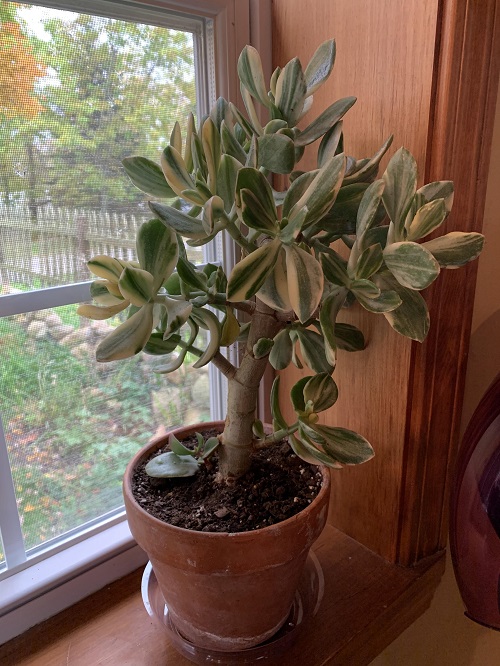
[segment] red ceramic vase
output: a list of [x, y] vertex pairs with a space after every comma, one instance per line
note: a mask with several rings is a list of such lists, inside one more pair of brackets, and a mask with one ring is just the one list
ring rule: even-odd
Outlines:
[[472, 417], [464, 436], [457, 463], [456, 475], [451, 497], [450, 545], [456, 579], [466, 610], [466, 615], [481, 624], [500, 631], [500, 373], [483, 397]]

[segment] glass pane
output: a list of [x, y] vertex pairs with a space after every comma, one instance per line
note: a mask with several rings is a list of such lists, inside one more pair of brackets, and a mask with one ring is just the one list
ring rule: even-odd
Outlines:
[[[167, 145], [175, 121], [180, 120], [183, 131], [189, 112], [196, 109], [195, 72], [193, 35], [188, 32], [12, 2], [0, 2], [0, 275], [5, 288], [30, 289], [90, 279], [85, 262], [92, 255], [106, 253], [122, 258], [133, 258], [136, 228], [151, 216], [145, 195], [131, 184], [121, 165], [122, 158], [135, 154], [143, 155], [158, 162], [161, 150]], [[201, 260], [201, 250], [192, 252], [193, 260]]]
[[191, 370], [192, 359], [177, 371], [167, 375], [157, 375], [150, 370], [159, 362], [157, 357], [142, 354], [134, 358], [114, 363], [99, 364], [94, 361], [93, 349], [109, 327], [119, 323], [118, 319], [101, 322], [81, 321], [75, 313], [77, 307], [72, 305], [0, 319], [0, 338], [2, 345], [0, 368], [0, 393], [2, 397], [2, 414], [26, 548], [32, 548], [122, 505], [121, 480], [126, 465], [132, 454], [163, 428], [210, 419], [208, 368]]

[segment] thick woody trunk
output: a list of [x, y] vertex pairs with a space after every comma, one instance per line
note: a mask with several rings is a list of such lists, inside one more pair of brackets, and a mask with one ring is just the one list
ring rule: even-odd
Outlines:
[[253, 354], [253, 347], [260, 338], [274, 338], [279, 331], [283, 324], [275, 318], [274, 311], [258, 300], [257, 307], [252, 317], [246, 349], [240, 365], [235, 374], [228, 382], [228, 395], [227, 414], [224, 431], [221, 440], [223, 445], [219, 449], [219, 466], [222, 479], [229, 482], [245, 473], [250, 465], [250, 458], [253, 442], [252, 425], [256, 417], [257, 402], [259, 386], [268, 362], [267, 356], [261, 359], [256, 359]]

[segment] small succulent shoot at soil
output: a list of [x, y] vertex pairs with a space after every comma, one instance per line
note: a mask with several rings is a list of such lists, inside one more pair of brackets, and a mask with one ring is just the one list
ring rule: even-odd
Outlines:
[[[457, 268], [478, 257], [484, 242], [479, 233], [453, 232], [437, 237], [434, 232], [445, 222], [453, 203], [453, 184], [449, 181], [433, 182], [417, 188], [417, 163], [409, 151], [401, 147], [392, 156], [381, 178], [377, 178], [380, 162], [391, 146], [392, 136], [370, 157], [358, 159], [346, 154], [342, 119], [356, 101], [352, 96], [334, 102], [304, 126], [300, 121], [310, 110], [314, 93], [329, 77], [335, 60], [335, 42], [331, 40], [321, 44], [304, 70], [297, 57], [274, 71], [267, 87], [258, 51], [247, 45], [237, 61], [246, 114], [221, 97], [197, 126], [191, 114], [184, 138], [177, 122], [158, 164], [144, 157], [129, 157], [122, 163], [133, 184], [151, 196], [152, 219], [141, 226], [137, 238], [137, 263], [107, 256], [96, 256], [87, 264], [97, 278], [90, 289], [95, 303], [81, 306], [78, 313], [94, 319], [106, 319], [126, 310], [126, 318], [97, 347], [97, 359], [104, 362], [129, 357], [142, 351], [160, 358], [156, 372], [171, 373], [194, 356], [196, 369], [212, 362], [228, 379], [227, 419], [217, 447], [220, 480], [235, 480], [248, 470], [252, 451], [287, 438], [296, 455], [311, 463], [338, 467], [366, 462], [374, 452], [364, 437], [344, 428], [324, 425], [320, 415], [335, 404], [339, 392], [332, 376], [340, 351], [354, 352], [365, 348], [363, 333], [354, 326], [337, 320], [343, 309], [356, 303], [371, 313], [382, 315], [399, 334], [423, 342], [429, 328], [429, 312], [420, 291], [432, 284], [442, 269]], [[268, 363], [278, 372], [292, 364], [310, 371], [291, 390], [291, 402], [297, 419], [288, 424], [280, 409], [278, 376], [271, 391], [272, 432], [256, 418], [258, 388]], [[159, 476], [192, 474], [216, 448], [213, 439], [192, 452], [171, 437], [171, 451], [150, 462], [149, 472]], [[195, 266], [188, 258], [185, 246], [201, 247], [222, 233], [230, 236], [241, 250], [241, 258], [228, 275], [220, 265]], [[316, 143], [316, 166], [310, 171], [297, 168], [306, 147]], [[238, 342], [243, 346], [239, 367], [235, 367], [221, 350]], [[257, 107], [267, 112], [269, 120], [262, 125]], [[242, 324], [237, 313], [245, 314], [249, 322]]]
[[170, 451], [161, 454], [155, 457], [146, 464], [145, 471], [149, 476], [158, 478], [183, 477], [194, 476], [197, 472], [200, 464], [206, 463], [220, 443], [218, 437], [211, 437], [206, 440], [201, 433], [195, 433], [197, 442], [197, 445], [192, 449], [185, 446], [172, 434], [169, 438]]

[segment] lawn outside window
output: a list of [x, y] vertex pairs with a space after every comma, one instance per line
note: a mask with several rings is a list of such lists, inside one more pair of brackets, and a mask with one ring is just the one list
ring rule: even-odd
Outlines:
[[[0, 644], [144, 563], [146, 558], [133, 541], [122, 511], [121, 478], [129, 457], [162, 426], [223, 418], [225, 386], [217, 373], [200, 376], [182, 368], [171, 384], [150, 372], [151, 357], [131, 359], [127, 364], [96, 364], [92, 352], [108, 321], [91, 326], [76, 315], [76, 304], [89, 299], [89, 278], [85, 262], [92, 255], [111, 251], [124, 260], [135, 259], [135, 229], [150, 216], [143, 195], [129, 183], [119, 160], [156, 144], [159, 151], [167, 144], [174, 119], [193, 110], [198, 121], [219, 94], [236, 97], [235, 74], [226, 65], [249, 39], [250, 8], [258, 24], [268, 0], [119, 1], [92, 0], [83, 4], [51, 0], [32, 3], [0, 3], [0, 40], [14, 50], [24, 76], [15, 104], [0, 99], [0, 131], [3, 135], [0, 162], [0, 340], [0, 386], [4, 397], [0, 411]], [[196, 249], [191, 260], [231, 264], [234, 248], [229, 244]]]

